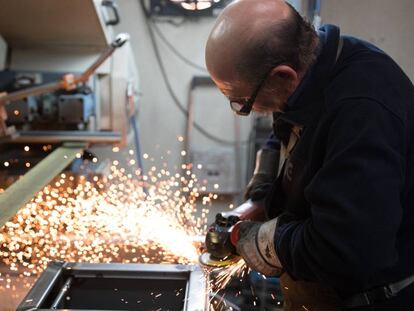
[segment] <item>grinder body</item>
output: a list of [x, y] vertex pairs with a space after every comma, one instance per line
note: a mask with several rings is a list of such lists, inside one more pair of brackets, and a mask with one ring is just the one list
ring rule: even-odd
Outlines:
[[210, 266], [226, 266], [238, 261], [239, 257], [236, 250], [236, 246], [238, 238], [238, 224], [243, 221], [250, 220], [255, 220], [257, 221], [264, 220], [265, 214], [262, 201], [254, 201], [249, 200], [244, 203], [232, 211], [219, 213], [216, 216], [215, 222], [209, 227], [206, 235], [205, 244], [207, 252], [200, 256], [200, 262], [205, 265]]

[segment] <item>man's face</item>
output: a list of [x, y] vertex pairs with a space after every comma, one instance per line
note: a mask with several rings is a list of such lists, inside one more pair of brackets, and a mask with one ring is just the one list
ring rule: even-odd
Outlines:
[[271, 80], [267, 76], [261, 80], [260, 79], [254, 84], [241, 81], [227, 82], [213, 79], [216, 84], [223, 94], [227, 97], [229, 101], [242, 102], [246, 102], [252, 99], [252, 97], [257, 92], [252, 108], [252, 111], [262, 114], [277, 112], [282, 110], [286, 101], [286, 97], [282, 87], [272, 86]]

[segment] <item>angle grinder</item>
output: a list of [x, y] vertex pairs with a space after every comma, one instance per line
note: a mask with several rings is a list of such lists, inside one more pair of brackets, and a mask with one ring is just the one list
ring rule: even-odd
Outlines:
[[223, 267], [231, 265], [239, 261], [240, 257], [237, 253], [236, 246], [239, 236], [239, 226], [241, 222], [248, 220], [254, 220], [258, 221], [264, 219], [265, 213], [262, 201], [254, 201], [249, 200], [244, 203], [232, 211], [217, 213], [215, 221], [208, 229], [205, 240], [206, 251], [199, 258], [200, 263], [205, 266], [212, 267]]

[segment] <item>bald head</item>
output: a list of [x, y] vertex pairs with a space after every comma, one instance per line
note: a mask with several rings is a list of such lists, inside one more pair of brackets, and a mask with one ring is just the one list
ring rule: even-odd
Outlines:
[[282, 0], [238, 0], [227, 6], [217, 20], [209, 37], [206, 48], [206, 61], [208, 69], [214, 78], [222, 80], [234, 80], [234, 70], [229, 70], [234, 68], [243, 56], [243, 52], [255, 45], [266, 33], [271, 28], [286, 21], [291, 14], [291, 8]]
[[[223, 91], [227, 84], [233, 87], [243, 83], [257, 81], [262, 73], [271, 66], [282, 61], [289, 64], [296, 70], [300, 70], [302, 66], [299, 53], [301, 47], [297, 45], [303, 44], [312, 45], [311, 42], [301, 42], [300, 23], [305, 23], [298, 13], [288, 4], [282, 0], [236, 0], [224, 9], [213, 27], [206, 46], [206, 61], [207, 67], [213, 79]], [[314, 32], [312, 38], [317, 37]], [[246, 81], [249, 76], [251, 81]], [[314, 44], [311, 48], [315, 48]]]

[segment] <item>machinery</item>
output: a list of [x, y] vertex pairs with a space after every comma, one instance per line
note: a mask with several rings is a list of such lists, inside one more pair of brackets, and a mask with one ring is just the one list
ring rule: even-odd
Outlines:
[[264, 218], [264, 209], [261, 201], [253, 202], [249, 200], [232, 211], [229, 212], [217, 213], [215, 221], [209, 228], [205, 240], [206, 251], [199, 258], [200, 263], [206, 266], [217, 267], [224, 267], [238, 262], [240, 258], [235, 247], [237, 243], [239, 232], [239, 225], [242, 221], [253, 220], [260, 220]]
[[[138, 78], [131, 49], [129, 44], [120, 44], [114, 54], [107, 48], [116, 41], [112, 26], [119, 22], [119, 15], [114, 1], [90, 0], [65, 0], [57, 2], [52, 0], [28, 1], [13, 1], [1, 0], [0, 25], [0, 34], [6, 44], [4, 68], [0, 73], [0, 93], [4, 94], [0, 102], [0, 106], [5, 106], [0, 117], [7, 129], [0, 132], [3, 142], [18, 143], [60, 143], [64, 141], [82, 141], [90, 144], [103, 143], [125, 145], [129, 127], [128, 116], [134, 113], [134, 108], [138, 87]], [[61, 81], [59, 87], [48, 88], [56, 81]], [[7, 96], [16, 92], [18, 96]], [[113, 12], [114, 18], [108, 16]], [[38, 91], [34, 93], [27, 90]]]
[[[40, 142], [44, 141], [49, 143], [54, 140], [47, 132], [52, 131], [57, 131], [56, 136], [65, 135], [68, 130], [79, 131], [89, 130], [95, 132], [94, 119], [97, 114], [97, 99], [93, 87], [94, 83], [88, 83], [94, 73], [115, 51], [126, 43], [130, 37], [126, 34], [120, 34], [115, 39], [104, 51], [95, 62], [80, 75], [66, 74], [59, 80], [40, 85], [40, 81], [45, 82], [58, 74], [24, 73], [18, 73], [7, 71], [0, 72], [0, 81], [3, 94], [0, 98], [0, 106], [7, 112], [0, 121], [4, 123], [3, 128], [10, 127], [18, 129], [16, 137], [14, 132], [5, 130], [2, 134], [6, 137], [10, 135], [12, 141], [26, 140], [31, 143], [36, 140]], [[83, 140], [89, 137], [79, 136], [77, 140]], [[42, 130], [45, 137], [42, 138]], [[99, 136], [99, 132], [93, 134]], [[90, 139], [94, 140], [93, 135]]]
[[[138, 136], [135, 116], [138, 97], [139, 79], [127, 34], [115, 35], [113, 27], [121, 20], [114, 0], [64, 0], [14, 1], [0, 0], [0, 95], [0, 189], [7, 189], [0, 197], [0, 227], [40, 190], [65, 169], [75, 173], [80, 166], [74, 162], [85, 159], [96, 160], [94, 147], [100, 145], [121, 147], [127, 145], [130, 132]], [[91, 170], [98, 173], [97, 164], [90, 160]], [[135, 140], [138, 149], [139, 140], [137, 136]]]
[[[237, 264], [241, 258], [237, 253], [236, 246], [239, 236], [239, 225], [244, 221], [252, 220], [257, 221], [262, 221], [265, 217], [264, 207], [262, 201], [253, 202], [249, 200], [232, 211], [217, 214], [215, 222], [209, 227], [206, 237], [205, 242], [206, 251], [199, 258], [200, 264], [208, 269], [213, 275], [222, 269], [215, 268], [224, 268]], [[222, 292], [211, 297], [212, 301], [219, 310], [272, 310], [277, 311], [282, 310], [283, 304], [283, 299], [279, 278], [265, 278], [256, 272], [252, 271], [251, 273], [242, 273], [237, 278], [233, 278]]]

